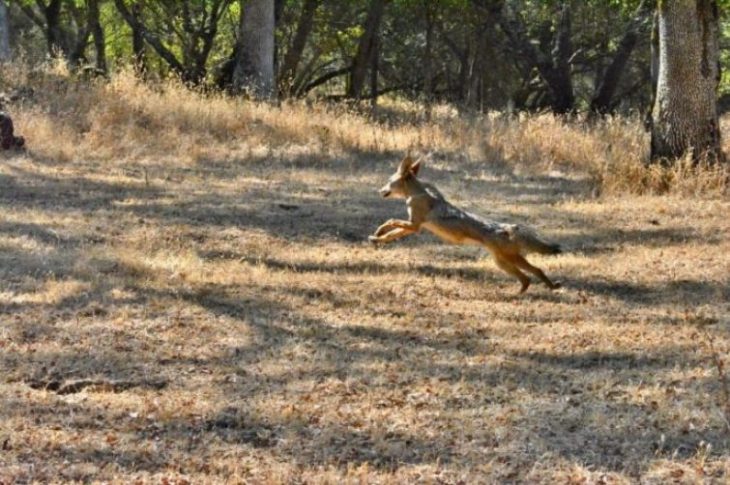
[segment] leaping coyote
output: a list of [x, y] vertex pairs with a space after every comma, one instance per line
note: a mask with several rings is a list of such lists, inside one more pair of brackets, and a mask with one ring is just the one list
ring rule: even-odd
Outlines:
[[500, 268], [519, 279], [521, 283], [521, 293], [527, 290], [531, 280], [522, 271], [528, 271], [536, 276], [551, 289], [559, 288], [561, 284], [552, 282], [541, 269], [529, 263], [525, 258], [525, 254], [532, 252], [543, 254], [560, 254], [561, 250], [559, 245], [546, 242], [538, 237], [534, 231], [526, 226], [489, 221], [455, 207], [433, 186], [418, 180], [417, 175], [423, 160], [414, 161], [410, 156], [406, 156], [401, 162], [396, 172], [379, 191], [382, 196], [388, 198], [405, 198], [410, 220], [391, 219], [379, 226], [373, 235], [369, 236], [369, 240], [376, 244], [390, 242], [418, 232], [423, 228], [433, 233], [445, 242], [455, 244], [475, 244], [484, 246], [492, 255]]

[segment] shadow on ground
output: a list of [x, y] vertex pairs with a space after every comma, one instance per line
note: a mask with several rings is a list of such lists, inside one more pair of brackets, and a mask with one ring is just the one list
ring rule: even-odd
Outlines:
[[[118, 454], [106, 448], [61, 447], [43, 451], [45, 463], [91, 463], [99, 469], [109, 466], [128, 471], [164, 471], [170, 464], [164, 455], [145, 452], [144, 442], [173, 443], [175, 448], [196, 457], [210, 457], [209, 443], [216, 440], [257, 449], [268, 449], [302, 466], [341, 466], [366, 463], [371, 467], [389, 472], [405, 464], [448, 464], [455, 460], [472, 459], [474, 464], [503, 455], [498, 437], [490, 427], [476, 428], [466, 437], [436, 425], [428, 439], [386, 426], [367, 427], [314, 414], [270, 410], [265, 416], [254, 404], [259, 396], [284, 395], [291, 404], [306, 398], [306, 386], [337, 385], [352, 388], [341, 398], [354, 403], [365, 396], [380, 395], [385, 409], [416, 398], [402, 392], [411, 385], [437, 381], [451, 389], [469, 386], [479, 391], [425, 399], [417, 408], [421, 413], [477, 413], [489, 406], [508, 405], [511, 393], [528, 393], [547, 402], [538, 409], [518, 408], [511, 426], [525, 434], [526, 448], [511, 456], [516, 463], [529, 464], [549, 452], [596, 469], [641, 474], [645, 465], [660, 456], [690, 457], [710, 442], [716, 455], [729, 452], [723, 429], [691, 428], [655, 417], [655, 402], [636, 403], [625, 387], [643, 376], [702, 365], [702, 357], [691, 345], [644, 352], [512, 352], [506, 362], [464, 366], [465, 358], [492, 354], [489, 336], [471, 333], [446, 339], [428, 338], [416, 329], [390, 329], [367, 325], [347, 324], [312, 318], [273, 299], [240, 295], [234, 288], [220, 287], [193, 294], [178, 289], [151, 295], [158, 299], [183, 300], [252, 332], [251, 343], [208, 358], [129, 359], [129, 350], [156, 344], [141, 335], [127, 334], [128, 349], [117, 349], [100, 346], [85, 354], [73, 351], [44, 354], [19, 354], [0, 349], [0, 365], [25, 383], [51, 375], [58, 379], [159, 380], [173, 387], [182, 386], [185, 378], [207, 374], [239, 376], [214, 382], [230, 401], [209, 414], [160, 418], [108, 410], [82, 402], [57, 400], [52, 404], [28, 405], [21, 397], [6, 395], [0, 407], [3, 421], [30, 413], [44, 428], [58, 426], [83, 432], [104, 433], [133, 444]], [[294, 345], [310, 349], [316, 364], [309, 370], [282, 370], [275, 374], [255, 371], [267, 360], [278, 360]], [[391, 378], [371, 372], [371, 366], [380, 364], [409, 370]], [[458, 456], [462, 447], [469, 449], [468, 442], [480, 443], [480, 456]], [[33, 375], [18, 375], [18, 369], [32, 369]], [[155, 291], [141, 287], [135, 291], [149, 295]], [[84, 392], [110, 392], [92, 386]], [[76, 479], [91, 479], [92, 472]]]
[[[63, 429], [116, 435], [130, 446], [117, 452], [102, 444], [27, 451], [28, 460], [59, 466], [64, 462], [93, 464], [97, 471], [81, 472], [73, 479], [90, 480], [106, 466], [127, 471], [165, 471], [169, 465], [168, 456], [149, 452], [148, 443], [164, 443], [192, 459], [210, 457], [210, 443], [219, 441], [256, 449], [269, 449], [300, 466], [364, 464], [389, 472], [405, 464], [448, 464], [463, 460], [482, 464], [505, 453], [495, 430], [486, 423], [467, 436], [441, 426], [441, 415], [476, 416], [491, 406], [514, 406], [513, 428], [529, 446], [514, 455], [515, 464], [525, 467], [552, 453], [593, 469], [639, 473], [658, 457], [692, 456], [704, 442], [712, 444], [715, 455], [726, 455], [730, 449], [723, 429], [684, 425], [657, 418], [654, 405], [635, 401], [625, 388], [639, 379], [650, 379], [663, 372], [705, 365], [695, 348], [684, 346], [628, 352], [519, 353], [496, 349], [482, 328], [429, 336], [418, 328], [385, 328], [373, 324], [312, 317], [305, 308], [288, 306], [264, 287], [239, 288], [211, 285], [199, 290], [174, 281], [161, 290], [146, 283], [150, 276], [117, 260], [91, 262], [98, 275], [75, 267], [89, 250], [114, 238], [112, 233], [99, 234], [91, 227], [58, 229], [38, 223], [0, 221], [2, 238], [26, 238], [42, 248], [42, 252], [1, 243], [0, 291], [10, 294], [28, 293], [50, 280], [78, 279], [86, 286], [55, 301], [33, 300], [0, 304], [0, 315], [5, 321], [0, 349], [0, 366], [6, 373], [6, 382], [50, 393], [51, 401], [41, 404], [19, 394], [0, 396], [0, 417], [5, 423], [28, 416], [43, 430]], [[180, 224], [219, 231], [228, 227], [259, 230], [280, 238], [317, 243], [326, 239], [345, 244], [360, 243], [378, 223], [399, 213], [394, 204], [377, 199], [372, 189], [355, 184], [291, 194], [282, 184], [233, 192], [191, 193], [173, 184], [111, 183], [85, 177], [49, 176], [13, 167], [11, 175], [0, 176], [0, 206], [7, 212], [42, 209], [50, 217], [76, 214], [111, 215], [119, 232], [143, 219], [161, 226]], [[144, 319], [165, 316], [164, 305], [182, 301], [251, 335], [249, 344], [227, 347], [214, 356], [195, 356], [192, 351], [165, 357], [153, 351], [169, 344], [159, 335], [117, 330], [104, 317], [114, 305], [128, 304], [144, 311]], [[231, 377], [204, 381], [229, 399], [206, 414], [162, 417], [104, 408], [90, 402], [66, 399], [55, 391], [70, 382], [94, 381], [79, 390], [88, 393], [117, 392], [109, 383], [132, 383], [119, 393], [160, 392], [144, 383], [161, 382], [165, 387], [184, 391], [190, 379], [209, 379], [208, 375]], [[408, 404], [434, 421], [431, 436], [420, 436], [386, 422], [379, 426], [273, 408], [266, 414], [254, 405], [262, 396], [278, 395], [293, 403], [305, 398], [304, 387], [320, 385], [351, 386], [341, 399], [354, 404], [372, 394], [382, 396], [382, 409], [397, 409]], [[425, 261], [419, 264], [311, 262], [252, 256], [227, 249], [199, 251], [202, 260], [230, 259], [284, 272], [342, 274], [406, 274], [492, 283], [505, 280], [496, 271]], [[638, 305], [660, 305], [680, 298], [691, 306], [712, 302], [711, 298], [730, 298], [730, 285], [678, 279], [659, 289], [623, 281], [575, 277], [563, 282], [570, 292], [582, 291]], [[608, 248], [624, 244], [669, 247], [694, 236], [690, 229], [615, 230], [605, 221], [579, 219], [570, 224]], [[311, 366], [266, 373], [256, 369], [268, 362], [285, 362], [292, 347], [303, 348]], [[535, 205], [550, 203], [557, 186], [545, 188], [546, 180], [532, 179], [524, 195]], [[438, 382], [447, 387], [448, 395], [421, 397], [408, 394], [409, 385]], [[471, 191], [514, 197], [515, 187], [472, 180]], [[546, 404], [539, 409], [526, 409], [512, 402], [515, 393], [534, 395]], [[548, 293], [538, 288], [523, 299], [564, 302], [563, 293]], [[447, 308], [429, 308], [436, 326], [448, 327]], [[31, 351], [34, 344], [52, 341], [60, 347], [56, 352]], [[96, 345], [78, 349], [74, 331]], [[372, 370], [391, 366], [398, 370], [392, 377]], [[320, 292], [300, 295], [315, 300], [331, 297]], [[576, 234], [566, 245], [580, 247], [582, 237]], [[560, 220], [561, 212], [550, 208], [553, 220]], [[152, 300], [162, 303], [158, 309], [147, 308]], [[123, 289], [126, 296], [113, 296], [113, 289]], [[462, 449], [472, 450], [473, 456], [459, 456]], [[715, 386], [710, 378], [700, 388]], [[62, 328], [74, 324], [72, 333]]]

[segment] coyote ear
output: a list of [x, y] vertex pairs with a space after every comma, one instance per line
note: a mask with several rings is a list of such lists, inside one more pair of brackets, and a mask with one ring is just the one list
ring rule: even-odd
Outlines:
[[402, 174], [404, 174], [408, 172], [412, 167], [413, 163], [413, 159], [411, 157], [409, 152], [402, 160], [399, 165], [399, 167], [398, 171]]
[[411, 164], [410, 169], [410, 170], [413, 175], [417, 175], [420, 169], [422, 164], [423, 158], [419, 158], [419, 159]]

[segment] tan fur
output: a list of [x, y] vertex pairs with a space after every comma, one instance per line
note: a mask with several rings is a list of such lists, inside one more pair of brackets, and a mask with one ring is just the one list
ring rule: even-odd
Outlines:
[[560, 253], [560, 246], [543, 241], [529, 228], [513, 224], [508, 224], [485, 220], [462, 210], [449, 203], [434, 186], [418, 181], [417, 175], [422, 163], [406, 156], [401, 162], [396, 172], [379, 192], [384, 197], [405, 198], [410, 220], [391, 219], [379, 226], [369, 240], [377, 244], [390, 242], [418, 232], [422, 229], [428, 230], [447, 243], [458, 244], [473, 244], [482, 245], [492, 254], [498, 267], [521, 281], [521, 294], [530, 286], [530, 279], [523, 271], [531, 273], [536, 276], [552, 290], [561, 286], [551, 281], [541, 269], [529, 263], [524, 256], [529, 253], [554, 254]]

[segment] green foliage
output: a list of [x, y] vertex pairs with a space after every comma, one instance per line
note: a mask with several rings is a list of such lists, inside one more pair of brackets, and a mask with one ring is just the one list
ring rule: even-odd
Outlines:
[[721, 74], [721, 78], [719, 86], [719, 92], [720, 96], [730, 96], [730, 20], [727, 15], [722, 16], [720, 21], [721, 43], [720, 54]]
[[[510, 106], [535, 110], [547, 105], [550, 94], [548, 86], [533, 65], [519, 55], [499, 19], [499, 15], [513, 15], [524, 27], [524, 36], [544, 56], [550, 58], [555, 36], [559, 8], [566, 3], [571, 6], [572, 29], [571, 42], [575, 51], [571, 59], [571, 75], [578, 109], [586, 109], [604, 72], [616, 52], [624, 32], [642, 0], [391, 0], [387, 5], [379, 36], [378, 88], [384, 90], [395, 89], [400, 95], [421, 98], [428, 77], [434, 95], [439, 99], [478, 109], [500, 109]], [[140, 19], [153, 37], [189, 71], [198, 70], [203, 83], [212, 83], [224, 62], [231, 58], [238, 35], [242, 1], [225, 0], [225, 7], [215, 25], [214, 43], [206, 54], [202, 36], [213, 27], [210, 22], [211, 10], [216, 0], [123, 0], [126, 7], [141, 4]], [[305, 95], [307, 84], [349, 66], [356, 54], [370, 0], [321, 0], [294, 76], [295, 92]], [[644, 29], [621, 78], [618, 94], [621, 110], [645, 110], [650, 98], [648, 78], [649, 54], [649, 30]], [[99, 0], [101, 25], [105, 34], [105, 52], [111, 69], [123, 67], [132, 60], [132, 30], [112, 0]], [[45, 32], [38, 0], [10, 0], [13, 22], [29, 27], [16, 39], [27, 52], [43, 51]], [[277, 59], [282, 60], [292, 45], [306, 0], [283, 0], [276, 34]], [[83, 34], [89, 0], [60, 0], [60, 22], [69, 45]], [[730, 23], [727, 16], [730, 0], [720, 0], [722, 40], [721, 64], [730, 67]], [[148, 75], [166, 76], [172, 67], [148, 44], [146, 50]], [[339, 94], [346, 90], [346, 76], [335, 76], [317, 87], [317, 94]], [[80, 63], [93, 64], [95, 57], [92, 41], [88, 38]], [[723, 73], [720, 88], [721, 94], [730, 94], [730, 75]], [[428, 53], [426, 33], [431, 25], [432, 44]], [[427, 62], [432, 68], [427, 77], [424, 68]], [[203, 67], [195, 67], [203, 57]], [[40, 0], [45, 6], [52, 0]]]

